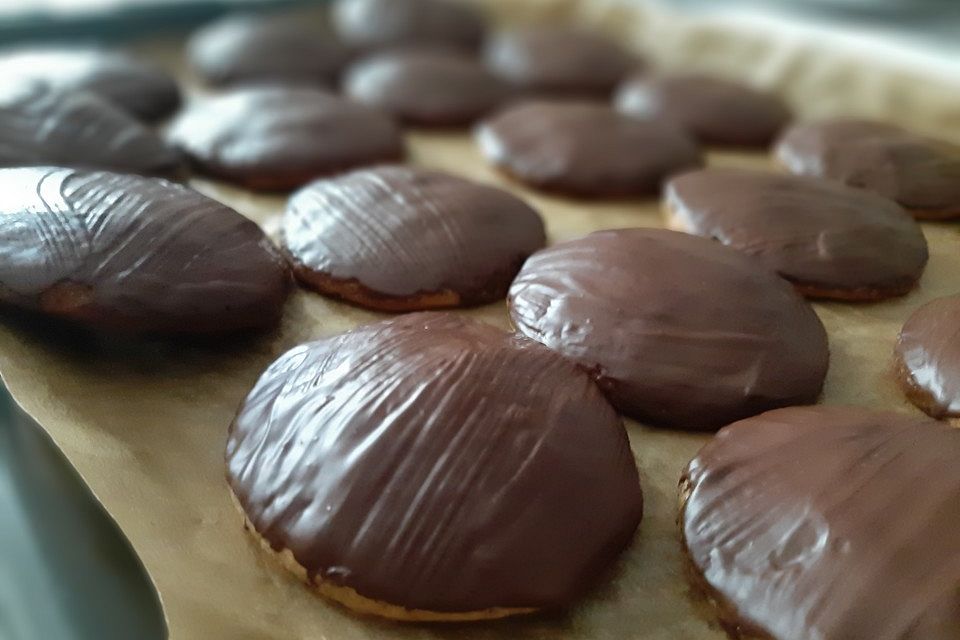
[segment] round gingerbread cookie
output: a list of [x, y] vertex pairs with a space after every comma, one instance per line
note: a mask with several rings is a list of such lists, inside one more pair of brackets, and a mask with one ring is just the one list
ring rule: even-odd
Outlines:
[[125, 111], [87, 91], [62, 91], [34, 81], [14, 82], [0, 87], [0, 166], [54, 165], [111, 169], [132, 173], [170, 175], [177, 174], [183, 165], [181, 155], [166, 145], [158, 135]]
[[488, 161], [512, 177], [533, 187], [572, 196], [597, 198], [650, 195], [659, 193], [662, 182], [672, 174], [702, 165], [703, 157], [696, 143], [683, 131], [668, 124], [647, 122], [618, 113], [606, 105], [582, 101], [525, 101], [505, 108], [482, 122], [476, 132], [477, 143]]
[[607, 97], [624, 77], [640, 63], [637, 59], [617, 43], [601, 34], [577, 28], [550, 25], [524, 28], [501, 32], [490, 38], [484, 49], [484, 59], [492, 71], [519, 91], [539, 97]]
[[139, 119], [152, 122], [168, 116], [176, 110], [182, 100], [180, 90], [173, 77], [161, 70], [118, 51], [73, 47], [32, 47], [8, 49], [0, 53], [0, 76], [7, 81], [36, 81], [65, 92], [87, 90], [116, 105]]
[[928, 257], [927, 243], [920, 227], [899, 205], [879, 195], [822, 179], [732, 168], [709, 168], [681, 175], [670, 180], [665, 189], [665, 203], [671, 228], [714, 239], [755, 257], [793, 283], [807, 297], [873, 301], [905, 294], [914, 288], [924, 270]]
[[312, 183], [292, 196], [283, 219], [281, 238], [299, 281], [319, 291], [377, 311], [397, 311], [477, 305], [502, 299], [525, 258], [545, 244], [544, 225], [537, 212], [509, 192], [442, 173], [409, 167], [392, 166], [363, 170]]
[[960, 608], [956, 605], [960, 584], [960, 464], [960, 432], [924, 417], [847, 407], [783, 408], [738, 422], [721, 430], [691, 461], [681, 480], [681, 527], [694, 585], [716, 610], [723, 625], [735, 638], [768, 640], [853, 640], [956, 640], [960, 635]]
[[362, 613], [404, 620], [458, 621], [492, 618], [568, 606], [598, 582], [631, 540], [642, 516], [642, 495], [636, 466], [620, 419], [588, 375], [567, 360], [537, 344], [483, 323], [452, 314], [418, 313], [365, 326], [289, 350], [267, 369], [241, 406], [227, 436], [227, 479], [255, 537], [274, 555], [324, 595]]
[[257, 225], [235, 211], [179, 184], [131, 175], [48, 167], [0, 169], [0, 190], [5, 194], [0, 207], [0, 303], [101, 328], [179, 334], [207, 334], [273, 327], [279, 321], [290, 282], [288, 266]]
[[662, 229], [624, 229], [598, 232], [550, 247], [529, 257], [509, 290], [511, 320], [520, 332], [571, 358], [593, 374], [619, 411], [643, 421], [688, 430], [714, 429], [737, 419], [780, 406], [811, 403], [819, 396], [828, 366], [827, 332], [808, 303], [784, 280], [751, 257], [707, 239]]
[[662, 119], [674, 122], [688, 131], [705, 145], [749, 147], [766, 147], [790, 121], [791, 113], [784, 103], [774, 95], [733, 81], [697, 74], [660, 76], [643, 73], [634, 76], [622, 83], [616, 92], [615, 103], [618, 109], [624, 113], [650, 119]]
[[951, 418], [960, 417], [960, 296], [950, 296], [933, 300], [918, 308], [908, 319], [902, 328], [895, 349], [895, 366], [899, 381], [908, 398], [925, 412], [937, 418]]
[[423, 126], [461, 126], [470, 124], [496, 107], [508, 97], [507, 87], [471, 57], [454, 52], [431, 50], [401, 50], [383, 52], [364, 59], [352, 66], [347, 72], [344, 83], [344, 92], [350, 97], [360, 102], [383, 109], [409, 124]]
[[897, 202], [920, 220], [939, 220], [960, 217], [960, 147], [914, 134], [893, 125], [873, 121], [846, 119], [830, 119], [796, 124], [787, 130], [777, 144], [774, 151], [777, 160], [793, 173], [827, 178], [883, 195]]
[[199, 172], [253, 189], [268, 190], [286, 190], [296, 188], [317, 177], [365, 165], [398, 160], [404, 156], [404, 145], [399, 129], [390, 117], [376, 110], [316, 89], [296, 86], [250, 86], [208, 98], [189, 107], [172, 122], [168, 135], [173, 144], [187, 154]]
[[486, 22], [483, 14], [469, 4], [448, 0], [338, 0], [333, 8], [332, 17], [334, 26], [341, 39], [355, 48], [363, 50], [430, 45], [463, 50], [476, 50], [482, 42], [486, 29]]
[[188, 43], [187, 54], [191, 66], [207, 83], [219, 85], [260, 82], [285, 82], [334, 85], [349, 57], [348, 49], [319, 28], [311, 28], [311, 24], [288, 17], [269, 17], [241, 14], [229, 16], [204, 27], [193, 36]]

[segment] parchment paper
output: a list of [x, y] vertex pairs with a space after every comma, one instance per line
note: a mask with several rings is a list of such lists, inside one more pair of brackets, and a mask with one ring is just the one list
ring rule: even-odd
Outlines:
[[[54, 329], [36, 320], [4, 315], [0, 328], [0, 369], [13, 395], [49, 432], [125, 532], [156, 583], [164, 603], [172, 639], [265, 639], [480, 638], [709, 639], [724, 637], [692, 603], [682, 576], [676, 525], [676, 485], [681, 469], [707, 437], [627, 425], [643, 479], [647, 510], [637, 540], [625, 556], [615, 578], [566, 614], [475, 626], [405, 626], [358, 618], [314, 596], [292, 576], [269, 563], [246, 535], [225, 485], [223, 457], [226, 429], [238, 405], [262, 369], [288, 347], [382, 317], [301, 291], [291, 298], [281, 330], [274, 335], [223, 344], [120, 340]], [[771, 34], [744, 34], [663, 14], [627, 0], [498, 0], [484, 3], [498, 20], [575, 20], [604, 28], [666, 67], [705, 69], [782, 89], [802, 114], [855, 113], [880, 116], [954, 139], [960, 137], [960, 78], [938, 77], [860, 52], [830, 52], [821, 44], [786, 40]], [[960, 225], [924, 224], [932, 255], [919, 289], [903, 299], [872, 305], [816, 304], [830, 334], [831, 364], [823, 402], [917, 411], [902, 398], [889, 372], [890, 353], [897, 331], [908, 314], [925, 300], [960, 291]], [[466, 134], [415, 133], [410, 136], [413, 162], [508, 186], [523, 195], [545, 215], [551, 242], [603, 228], [662, 225], [657, 201], [579, 202], [540, 195], [506, 182], [486, 167]], [[283, 198], [262, 197], [199, 180], [194, 184], [261, 222], [282, 209]], [[507, 328], [506, 307], [500, 303], [465, 313]], [[764, 166], [765, 157], [714, 153], [711, 162]]]

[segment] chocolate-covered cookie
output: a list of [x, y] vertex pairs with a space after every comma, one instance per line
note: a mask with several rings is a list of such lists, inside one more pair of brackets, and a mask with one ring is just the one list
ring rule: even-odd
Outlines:
[[589, 377], [570, 362], [538, 344], [477, 321], [450, 314], [419, 313], [358, 328], [350, 332], [294, 348], [269, 367], [246, 398], [230, 428], [226, 456], [228, 481], [256, 537], [289, 567], [323, 594], [358, 612], [405, 620], [468, 620], [499, 617], [567, 606], [597, 582], [632, 538], [642, 514], [642, 496], [636, 467], [621, 421]]
[[696, 144], [686, 133], [668, 124], [647, 122], [618, 113], [606, 105], [579, 101], [527, 101], [505, 108], [482, 122], [476, 133], [477, 142], [488, 161], [509, 175], [533, 187], [579, 197], [612, 197], [658, 194], [662, 182], [672, 174], [702, 165], [704, 159]]
[[344, 92], [357, 101], [381, 108], [410, 124], [424, 126], [456, 126], [469, 124], [499, 105], [508, 95], [507, 88], [478, 62], [465, 55], [434, 50], [404, 50], [383, 52], [366, 58], [352, 66], [345, 77]]
[[806, 296], [847, 300], [876, 300], [908, 293], [919, 280], [928, 259], [927, 243], [919, 225], [899, 205], [879, 195], [822, 179], [732, 168], [710, 168], [684, 174], [670, 180], [665, 189], [665, 202], [672, 228], [714, 239], [751, 255], [795, 284], [799, 291]]
[[144, 332], [183, 333], [217, 333], [268, 327], [277, 324], [289, 289], [289, 272], [283, 259], [256, 224], [231, 209], [184, 186], [157, 179], [121, 174], [48, 167], [0, 169], [0, 272], [0, 302], [97, 327]]
[[282, 190], [295, 188], [317, 177], [364, 165], [399, 160], [405, 153], [400, 131], [391, 118], [381, 112], [322, 91], [305, 87], [253, 86], [238, 89], [194, 103], [175, 119], [168, 133], [171, 142], [186, 153], [198, 171], [253, 189]]
[[484, 58], [489, 68], [502, 79], [520, 91], [540, 97], [607, 97], [621, 80], [638, 65], [638, 60], [617, 43], [601, 34], [573, 27], [549, 25], [517, 29], [498, 33], [490, 38], [484, 49]]
[[902, 328], [895, 349], [895, 366], [899, 381], [908, 398], [925, 412], [937, 418], [960, 417], [960, 296], [950, 296], [933, 300], [922, 306], [911, 315]]
[[593, 374], [618, 410], [640, 420], [687, 430], [711, 429], [775, 407], [814, 402], [820, 393], [828, 366], [827, 334], [815, 313], [787, 282], [749, 256], [706, 239], [663, 229], [625, 229], [599, 232], [547, 248], [529, 257], [511, 287], [508, 298], [513, 325], [522, 333], [571, 358]]
[[709, 145], [755, 147], [766, 147], [788, 123], [791, 117], [790, 111], [780, 99], [773, 95], [736, 82], [699, 74], [661, 76], [643, 73], [632, 77], [621, 84], [616, 93], [615, 102], [618, 109], [624, 113], [650, 119], [664, 119], [675, 123], [687, 130], [703, 143]]
[[229, 16], [203, 28], [190, 39], [187, 51], [189, 62], [196, 72], [209, 84], [220, 85], [263, 81], [280, 83], [287, 82], [332, 85], [350, 56], [347, 48], [318, 28], [311, 28], [310, 24], [287, 17], [269, 17], [242, 14]]
[[40, 83], [28, 81], [20, 82], [14, 81], [0, 86], [0, 166], [54, 165], [102, 168], [134, 173], [168, 175], [176, 173], [182, 164], [180, 154], [166, 145], [158, 135], [126, 112], [89, 92], [56, 90]]
[[181, 100], [180, 90], [173, 77], [161, 70], [118, 51], [69, 47], [31, 48], [6, 49], [0, 53], [0, 76], [6, 81], [36, 81], [64, 91], [87, 90], [118, 106], [141, 120], [154, 121], [166, 117], [176, 110]]
[[788, 129], [777, 144], [774, 152], [777, 160], [793, 173], [837, 180], [851, 186], [873, 191], [896, 201], [920, 220], [934, 220], [960, 217], [960, 147], [917, 135], [890, 124], [854, 119], [831, 119], [797, 124]]
[[544, 225], [537, 212], [509, 192], [438, 172], [408, 167], [393, 166], [359, 171], [312, 183], [293, 195], [283, 218], [282, 239], [299, 281], [321, 292], [376, 310], [398, 311], [483, 304], [503, 297], [525, 258], [545, 245]]
[[338, 35], [346, 42], [360, 49], [389, 48], [412, 45], [416, 46], [435, 45], [465, 50], [476, 50], [483, 39], [486, 28], [484, 16], [474, 7], [462, 2], [447, 0], [338, 0], [333, 8], [332, 19]]
[[717, 610], [724, 627], [736, 638], [775, 640], [853, 640], [956, 640], [960, 635], [960, 562], [960, 464], [960, 433], [927, 418], [848, 407], [795, 407], [773, 411], [727, 426], [690, 462], [681, 481], [682, 531], [694, 582]]

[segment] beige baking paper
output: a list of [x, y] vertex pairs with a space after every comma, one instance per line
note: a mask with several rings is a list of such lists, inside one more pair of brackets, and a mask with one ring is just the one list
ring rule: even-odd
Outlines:
[[[225, 344], [143, 344], [83, 338], [8, 319], [0, 327], [0, 369], [12, 394], [49, 432], [129, 538], [159, 588], [173, 639], [246, 640], [429, 638], [711, 639], [724, 637], [692, 606], [681, 572], [681, 553], [676, 534], [676, 484], [681, 468], [707, 438], [627, 424], [643, 480], [647, 509], [640, 531], [614, 579], [565, 615], [474, 626], [431, 627], [398, 625], [357, 618], [314, 596], [293, 577], [266, 562], [244, 531], [225, 484], [223, 458], [226, 430], [236, 408], [264, 366], [289, 347], [383, 317], [299, 291], [289, 303], [282, 329], [274, 336]], [[884, 60], [825, 50], [822, 42], [805, 42], [682, 20], [625, 0], [539, 1], [501, 0], [485, 3], [499, 21], [574, 20], [600, 27], [647, 53], [663, 67], [704, 69], [781, 89], [803, 114], [854, 113], [884, 117], [947, 137], [960, 138], [960, 82]], [[960, 291], [960, 225], [925, 224], [932, 257], [919, 289], [901, 300], [873, 305], [816, 304], [829, 331], [832, 356], [823, 402], [916, 411], [903, 400], [889, 373], [890, 352], [898, 329], [911, 310], [931, 298]], [[505, 182], [484, 165], [466, 134], [411, 134], [412, 161], [509, 187], [538, 207], [547, 221], [551, 242], [603, 228], [662, 225], [656, 201], [577, 202], [539, 195]], [[261, 197], [197, 180], [195, 185], [261, 222], [282, 209], [284, 199]], [[506, 328], [508, 319], [502, 303], [466, 313]], [[715, 164], [765, 164], [765, 158], [714, 154]]]

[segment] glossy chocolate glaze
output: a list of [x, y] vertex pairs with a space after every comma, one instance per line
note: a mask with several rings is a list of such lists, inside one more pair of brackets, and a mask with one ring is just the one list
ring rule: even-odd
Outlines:
[[339, 36], [346, 42], [360, 49], [370, 49], [406, 46], [441, 45], [459, 49], [474, 50], [478, 48], [486, 31], [485, 17], [476, 8], [461, 2], [446, 0], [338, 0], [333, 8], [332, 17], [334, 26]]
[[257, 532], [276, 550], [289, 549], [311, 578], [355, 589], [361, 596], [409, 608], [440, 612], [464, 612], [495, 608], [551, 608], [565, 606], [595, 583], [630, 541], [642, 515], [642, 495], [633, 456], [619, 418], [587, 375], [543, 346], [474, 320], [450, 314], [421, 313], [364, 326], [340, 335], [294, 348], [269, 367], [249, 394], [230, 429], [226, 455], [229, 483]]
[[453, 126], [469, 124], [501, 104], [509, 96], [506, 86], [472, 58], [449, 51], [425, 50], [386, 51], [369, 57], [352, 66], [345, 77], [344, 92], [357, 101], [381, 108], [410, 124], [429, 126]]
[[927, 243], [919, 226], [897, 203], [872, 193], [822, 179], [732, 168], [711, 168], [688, 173], [674, 178], [666, 185], [665, 194], [667, 208], [685, 230], [717, 240], [753, 256], [813, 296], [834, 294], [841, 298], [862, 296], [868, 298], [907, 293], [920, 278], [928, 258]]
[[182, 166], [181, 156], [167, 145], [150, 129], [121, 109], [89, 92], [81, 91], [62, 92], [35, 82], [14, 82], [0, 86], [0, 166], [58, 165], [100, 168], [146, 174], [175, 174]]
[[543, 97], [553, 96], [570, 97], [578, 96], [606, 97], [623, 78], [640, 62], [617, 43], [601, 34], [572, 27], [548, 25], [501, 32], [490, 38], [484, 49], [484, 58], [489, 68], [501, 78], [523, 92]]
[[256, 189], [292, 189], [320, 176], [364, 165], [401, 159], [405, 151], [399, 128], [388, 116], [376, 110], [312, 88], [288, 86], [253, 86], [233, 90], [201, 101], [187, 108], [172, 124], [168, 134], [171, 141], [188, 155], [199, 171]]
[[211, 333], [272, 326], [278, 322], [289, 287], [289, 274], [283, 259], [256, 224], [223, 205], [179, 184], [131, 175], [47, 167], [0, 169], [0, 302], [101, 327], [176, 333]]
[[391, 166], [353, 172], [342, 176], [312, 183], [292, 196], [283, 219], [282, 239], [297, 271], [319, 272], [341, 280], [353, 280], [379, 294], [402, 297], [424, 292], [452, 291], [458, 294], [462, 304], [478, 304], [502, 298], [525, 258], [545, 245], [544, 224], [535, 210], [509, 192], [439, 172], [400, 166]]
[[793, 173], [828, 178], [878, 193], [896, 201], [921, 219], [934, 219], [960, 216], [960, 148], [914, 134], [889, 124], [863, 120], [833, 119], [796, 124], [788, 129], [775, 147], [776, 158]]
[[141, 120], [154, 121], [168, 116], [179, 106], [181, 99], [180, 89], [173, 77], [161, 70], [118, 51], [69, 47], [33, 47], [0, 50], [0, 76], [6, 81], [18, 80], [40, 82], [62, 91], [87, 90], [118, 106]]
[[960, 416], [960, 295], [935, 299], [922, 306], [913, 313], [902, 328], [895, 349], [895, 355], [909, 398], [928, 413], [938, 418]]
[[682, 429], [711, 429], [774, 407], [814, 402], [820, 392], [828, 366], [827, 334], [815, 313], [788, 283], [750, 257], [706, 239], [662, 229], [627, 229], [598, 232], [548, 248], [530, 256], [511, 287], [508, 298], [513, 322], [520, 332], [564, 354], [594, 374], [616, 408], [640, 420]]
[[620, 85], [615, 96], [615, 104], [621, 112], [650, 119], [666, 119], [684, 128], [704, 144], [730, 146], [767, 146], [775, 137], [788, 123], [791, 117], [790, 111], [780, 99], [773, 95], [736, 82], [703, 75], [677, 75], [659, 76], [643, 73], [630, 78]]
[[702, 155], [696, 144], [686, 133], [668, 124], [646, 122], [620, 114], [603, 104], [580, 101], [526, 101], [503, 109], [482, 122], [476, 133], [477, 142], [487, 160], [515, 178], [538, 188], [583, 197], [607, 197], [656, 194], [664, 180], [674, 173], [703, 165]]
[[770, 412], [726, 427], [690, 462], [680, 486], [689, 493], [682, 514], [683, 537], [701, 586], [714, 598], [728, 627], [749, 632], [744, 635], [782, 640], [957, 640], [960, 636], [960, 535], [960, 433], [926, 418], [847, 407], [797, 407]]
[[241, 14], [229, 16], [205, 27], [196, 33], [188, 43], [187, 53], [190, 64], [204, 80], [215, 85], [262, 81], [277, 82], [294, 82], [333, 85], [350, 56], [347, 48], [318, 28], [311, 28], [310, 23], [287, 18], [269, 18], [262, 16]]

